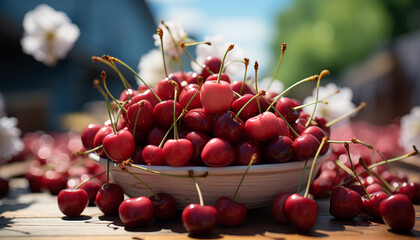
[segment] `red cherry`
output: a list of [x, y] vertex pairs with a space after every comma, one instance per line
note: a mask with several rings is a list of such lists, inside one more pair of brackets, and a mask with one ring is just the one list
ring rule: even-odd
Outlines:
[[410, 182], [409, 184], [412, 186], [413, 190], [413, 203], [420, 203], [420, 184], [416, 182]]
[[120, 205], [118, 211], [120, 220], [121, 220], [125, 227], [131, 228], [138, 227], [144, 227], [148, 226], [151, 222], [153, 218], [153, 214], [154, 210], [153, 205], [150, 199], [141, 195], [140, 197], [132, 198], [125, 199]]
[[336, 171], [332, 170], [322, 170], [317, 178], [313, 180], [310, 186], [310, 193], [316, 198], [322, 198], [328, 196], [331, 189], [338, 184], [338, 182], [340, 179]]
[[294, 140], [293, 145], [294, 152], [296, 157], [301, 160], [302, 160], [314, 157], [319, 147], [320, 143], [316, 137], [310, 134], [302, 134]]
[[[186, 108], [187, 104], [189, 103], [187, 110], [196, 109], [196, 108], [200, 108], [202, 107], [200, 99], [200, 91], [198, 91], [197, 95], [196, 93], [199, 85], [195, 84], [190, 84], [183, 88], [179, 95], [178, 101], [183, 109]], [[196, 94], [196, 96], [192, 99], [192, 97]]]
[[130, 158], [133, 154], [135, 150], [135, 141], [133, 135], [128, 130], [124, 129], [119, 131], [115, 134], [109, 134], [103, 138], [103, 147], [105, 152], [109, 158], [116, 162], [121, 162]]
[[217, 216], [217, 223], [220, 225], [228, 227], [234, 227], [238, 226], [242, 223], [245, 218], [247, 213], [247, 209], [245, 205], [241, 203], [235, 201], [225, 196], [224, 196], [220, 198], [219, 198], [215, 204], [215, 207], [218, 213]]
[[142, 105], [143, 105], [139, 113], [140, 105], [139, 103], [132, 104], [130, 107], [128, 107], [127, 117], [129, 125], [132, 128], [136, 127], [136, 131], [139, 130], [147, 130], [151, 128], [154, 124], [153, 110], [153, 106], [150, 102], [146, 100], [142, 100]]
[[[113, 130], [111, 126], [103, 126], [101, 129], [100, 128], [94, 138], [94, 143], [93, 147], [95, 148], [103, 144], [103, 138], [109, 134], [113, 133]], [[103, 147], [97, 150], [96, 149], [96, 153], [101, 157], [106, 159], [106, 155], [104, 151]]]
[[205, 235], [210, 233], [216, 224], [217, 220], [217, 215], [218, 213], [215, 207], [208, 205], [191, 204], [184, 208], [182, 215], [182, 222], [185, 229], [192, 235]]
[[171, 166], [178, 167], [186, 165], [190, 160], [193, 154], [193, 148], [192, 144], [189, 140], [184, 138], [185, 139], [171, 139], [166, 141], [163, 147], [163, 152], [166, 163]]
[[403, 194], [407, 196], [413, 203], [414, 197], [414, 189], [412, 185], [407, 182], [403, 182], [396, 190], [395, 193]]
[[[238, 93], [243, 96], [243, 95], [248, 94], [255, 95], [257, 94], [255, 90], [247, 84], [246, 83], [242, 84], [242, 81], [233, 81], [231, 84], [233, 91], [237, 92]], [[242, 92], [241, 90], [242, 87]]]
[[294, 155], [293, 154], [293, 142], [289, 137], [283, 136], [278, 136], [269, 141], [264, 150], [264, 154], [265, 158], [266, 159], [270, 162], [275, 163], [279, 163], [291, 161]]
[[248, 165], [251, 159], [254, 155], [256, 155], [255, 160], [254, 158], [253, 164], [259, 164], [261, 160], [261, 154], [258, 146], [251, 140], [243, 140], [241, 141], [235, 145], [235, 159], [234, 163], [238, 165]]
[[121, 92], [119, 100], [123, 102], [128, 100], [132, 98], [139, 93], [138, 92], [137, 90], [129, 89], [125, 89]]
[[133, 164], [144, 164], [144, 162], [142, 156], [143, 148], [144, 147], [136, 145], [135, 150], [131, 158]]
[[[220, 80], [223, 81], [230, 83], [230, 79], [228, 75], [225, 73], [221, 73]], [[218, 75], [220, 74], [216, 73], [214, 74], [213, 74], [207, 77], [206, 80], [207, 81], [212, 80], [216, 80], [218, 79]]]
[[212, 74], [206, 69], [208, 69], [213, 73], [218, 73], [220, 69], [221, 65], [221, 61], [219, 58], [211, 56], [208, 56], [203, 65], [203, 69], [200, 75], [204, 78], [202, 79], [208, 79], [206, 78]]
[[[180, 81], [177, 77], [173, 76], [168, 77], [170, 78], [166, 78], [159, 81], [156, 86], [156, 92], [161, 99], [161, 100], [165, 101], [166, 100], [174, 99], [175, 94], [175, 90], [173, 86], [173, 85], [170, 84], [170, 80], [174, 81], [177, 83], [181, 91], [181, 85]], [[178, 93], [179, 94], [180, 90]]]
[[[301, 134], [310, 134], [316, 137], [317, 138], [320, 143], [324, 137], [328, 137], [324, 130], [323, 131], [320, 127], [314, 126], [310, 126], [304, 130]], [[320, 153], [322, 155], [323, 155], [328, 152], [329, 146], [328, 142], [326, 142], [323, 147]]]
[[166, 130], [160, 127], [154, 127], [148, 132], [147, 137], [147, 143], [149, 144], [158, 146], [162, 140], [166, 133]]
[[378, 192], [377, 192], [370, 194], [371, 199], [368, 199], [368, 197], [366, 195], [362, 196], [363, 205], [363, 209], [365, 213], [372, 217], [376, 219], [381, 219], [381, 216], [379, 212], [379, 205], [381, 202], [389, 197], [385, 192], [381, 191], [380, 191]]
[[383, 191], [382, 187], [381, 185], [377, 183], [375, 183], [368, 185], [366, 188], [367, 192], [370, 194], [374, 193], [375, 192]]
[[40, 169], [37, 167], [31, 167], [25, 175], [26, 180], [27, 179], [29, 186], [31, 192], [40, 192], [42, 191], [44, 187], [43, 180], [44, 176], [44, 172]]
[[221, 167], [231, 165], [235, 158], [235, 154], [233, 146], [226, 140], [219, 138], [213, 138], [207, 142], [203, 149], [201, 153], [201, 158], [204, 163], [208, 166], [215, 167]]
[[60, 191], [66, 188], [67, 186], [67, 176], [54, 170], [50, 170], [45, 173], [43, 180], [43, 186], [53, 195], [58, 195]]
[[236, 114], [230, 111], [225, 112], [225, 113], [218, 115], [214, 121], [213, 126], [213, 136], [216, 137], [223, 138], [227, 140], [231, 143], [234, 144], [240, 140], [243, 136], [244, 132], [244, 125], [243, 121], [239, 118], [235, 119], [234, 118]]
[[81, 189], [85, 190], [88, 195], [88, 204], [92, 206], [95, 205], [95, 201], [96, 195], [100, 188], [100, 185], [94, 181], [88, 181], [84, 183], [78, 188]]
[[57, 199], [58, 205], [58, 206], [61, 212], [67, 216], [70, 217], [78, 217], [88, 205], [89, 199], [88, 195], [86, 191], [82, 189], [64, 189], [59, 192]]
[[[124, 199], [124, 194], [121, 188], [117, 185], [113, 183], [104, 183], [101, 187], [97, 193], [95, 201], [98, 208], [106, 215], [113, 215], [118, 213], [118, 210], [119, 206]], [[106, 186], [108, 185], [109, 187]]]
[[142, 158], [145, 163], [145, 164], [155, 166], [161, 166], [166, 164], [165, 158], [163, 153], [163, 149], [161, 147], [153, 145], [146, 145], [143, 149], [142, 154]]
[[314, 200], [306, 198], [296, 193], [291, 195], [285, 200], [284, 207], [284, 211], [286, 214], [287, 218], [298, 230], [306, 232], [310, 231], [313, 227], [315, 225], [318, 213], [318, 205]]
[[275, 220], [281, 223], [285, 223], [283, 224], [289, 223], [289, 221], [285, 213], [284, 208], [284, 206], [286, 199], [292, 194], [287, 192], [282, 192], [276, 196], [272, 203], [272, 214]]
[[285, 136], [291, 138], [292, 138], [291, 135], [290, 129], [289, 127], [284, 120], [279, 117], [278, 116], [279, 126], [280, 124], [279, 129], [279, 131], [278, 135], [281, 136]]
[[410, 199], [406, 195], [400, 194], [394, 194], [381, 202], [379, 205], [379, 211], [382, 217], [383, 221], [395, 231], [400, 231], [402, 232], [411, 230], [414, 226], [415, 222], [415, 214], [414, 207]]
[[81, 135], [81, 140], [83, 145], [86, 150], [92, 149], [94, 146], [94, 145], [93, 141], [96, 134], [102, 126], [103, 125], [95, 124], [89, 124], [83, 131]]
[[206, 133], [210, 133], [212, 131], [213, 127], [213, 116], [202, 108], [198, 108], [190, 111], [184, 116], [183, 121], [183, 122], [188, 129], [188, 130], [193, 131], [198, 131]]
[[132, 102], [131, 104], [126, 105], [127, 108], [132, 104], [139, 102], [142, 100], [146, 100], [148, 101], [154, 106], [159, 103], [159, 101], [153, 93], [153, 92], [148, 89], [147, 90], [142, 92], [138, 94], [133, 97]]
[[251, 138], [252, 139], [258, 141], [266, 141], [278, 135], [280, 125], [278, 120], [277, 118], [273, 113], [269, 112], [263, 112], [263, 113], [248, 119], [245, 123], [245, 128], [246, 132]]
[[340, 187], [335, 187], [332, 191], [330, 199], [330, 205], [329, 210], [332, 216], [343, 219], [352, 219], [357, 216], [362, 212], [363, 208], [363, 204], [362, 200], [360, 196], [357, 192], [342, 186], [338, 186]]
[[150, 199], [153, 205], [154, 211], [153, 218], [159, 221], [163, 222], [171, 220], [175, 218], [176, 217], [177, 209], [177, 204], [175, 200], [171, 195], [163, 193], [157, 193], [158, 199], [156, 199], [155, 195], [151, 196]]
[[[245, 121], [250, 118], [257, 115], [258, 113], [258, 104], [256, 99], [255, 99], [245, 106], [245, 107], [242, 111], [239, 116], [243, 121]], [[244, 94], [243, 96], [233, 101], [232, 106], [231, 105], [233, 113], [238, 113], [241, 108], [255, 95], [249, 94]]]
[[294, 102], [289, 98], [285, 97], [281, 97], [276, 103], [275, 108], [279, 111], [277, 112], [281, 113], [284, 118], [291, 124], [295, 123], [299, 116], [299, 111], [293, 109], [295, 106]]
[[233, 101], [233, 91], [230, 84], [224, 81], [220, 81], [218, 84], [216, 80], [211, 80], [209, 81], [205, 81], [201, 89], [200, 100], [203, 107], [207, 112], [212, 113], [219, 113], [227, 111], [230, 108]]
[[192, 144], [193, 148], [193, 154], [191, 158], [191, 163], [195, 165], [203, 165], [203, 163], [201, 159], [201, 154], [202, 150], [207, 142], [211, 139], [210, 138], [207, 134], [199, 132], [200, 131], [191, 131], [186, 134], [185, 138], [189, 140]]
[[[174, 115], [174, 101], [172, 100], [167, 100], [159, 103], [155, 105], [153, 112], [154, 118], [158, 124], [160, 126], [166, 129], [169, 129], [173, 123]], [[181, 114], [182, 108], [181, 110], [181, 105], [178, 103], [176, 103], [176, 117], [177, 117]]]

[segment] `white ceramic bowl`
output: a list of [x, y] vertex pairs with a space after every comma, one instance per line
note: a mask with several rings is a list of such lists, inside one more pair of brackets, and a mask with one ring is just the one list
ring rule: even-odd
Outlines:
[[[249, 209], [261, 207], [269, 205], [277, 194], [285, 191], [290, 192], [296, 192], [302, 173], [305, 161], [297, 161], [288, 163], [270, 164], [252, 165], [249, 170], [236, 197], [237, 201], [245, 204]], [[201, 175], [207, 173], [207, 177], [197, 177], [195, 178], [201, 190], [205, 204], [214, 205], [220, 196], [233, 197], [237, 187], [247, 167], [248, 166], [208, 167], [194, 167], [188, 166], [184, 167], [154, 166], [138, 165], [148, 169], [167, 174], [184, 176], [188, 176], [188, 171], [192, 169], [195, 175]], [[181, 209], [191, 203], [199, 203], [197, 191], [192, 179], [188, 177], [177, 177], [160, 175], [133, 167], [128, 167], [128, 170], [145, 182], [157, 193], [161, 192], [172, 195]], [[117, 183], [123, 190], [126, 195], [130, 197], [146, 196], [149, 197], [153, 194], [145, 185], [129, 174], [121, 170], [118, 164], [110, 162], [110, 176], [113, 182]], [[90, 154], [89, 157], [100, 164], [105, 168], [107, 164], [107, 160], [95, 154]], [[312, 178], [314, 177], [322, 162], [326, 159], [330, 152], [319, 157], [316, 162]], [[312, 160], [307, 163], [302, 189], [305, 189], [311, 166]]]

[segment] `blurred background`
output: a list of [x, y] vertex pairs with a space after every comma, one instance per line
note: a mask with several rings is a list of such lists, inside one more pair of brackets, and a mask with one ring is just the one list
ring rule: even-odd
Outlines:
[[[260, 65], [259, 76], [272, 76], [279, 58], [281, 43], [287, 43], [287, 49], [278, 77], [286, 87], [303, 78], [319, 73], [324, 69], [329, 69], [331, 73], [324, 81], [351, 88], [354, 94], [353, 101], [356, 105], [363, 101], [367, 102], [367, 108], [357, 115], [357, 119], [379, 124], [387, 124], [408, 113], [412, 107], [420, 103], [420, 1], [410, 0], [347, 0], [339, 1], [327, 0], [313, 1], [295, 0], [235, 1], [215, 0], [211, 1], [189, 0], [170, 1], [166, 0], [94, 0], [74, 1], [58, 0], [30, 1], [0, 0], [0, 45], [1, 59], [0, 92], [4, 97], [6, 115], [16, 117], [19, 121], [18, 127], [25, 133], [38, 130], [51, 131], [65, 131], [73, 127], [86, 126], [90, 119], [83, 117], [88, 102], [101, 100], [101, 96], [92, 86], [92, 80], [99, 77], [102, 69], [108, 69], [103, 64], [91, 62], [91, 57], [106, 54], [120, 58], [136, 70], [141, 57], [155, 47], [153, 36], [161, 19], [167, 21], [178, 20], [190, 38], [200, 41], [207, 36], [221, 35], [225, 41], [240, 47], [251, 63], [258, 61]], [[74, 24], [80, 28], [80, 36], [66, 58], [59, 61], [52, 67], [37, 61], [31, 56], [23, 53], [20, 41], [23, 35], [22, 21], [25, 14], [43, 2], [56, 10], [66, 13]], [[293, 90], [290, 95], [299, 99], [311, 94], [313, 85]], [[108, 81], [111, 92], [117, 94], [124, 88], [119, 81]], [[133, 74], [124, 72], [129, 81], [135, 82]], [[116, 79], [109, 70], [110, 78]]]

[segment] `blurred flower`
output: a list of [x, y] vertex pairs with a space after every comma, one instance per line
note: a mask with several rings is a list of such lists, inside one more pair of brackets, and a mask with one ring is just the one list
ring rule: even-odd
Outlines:
[[[320, 86], [319, 91], [318, 100], [327, 100], [329, 104], [319, 103], [318, 102], [315, 113], [315, 117], [323, 118], [330, 121], [351, 111], [356, 107], [351, 101], [353, 96], [353, 91], [349, 88], [339, 88], [336, 84], [332, 83], [328, 83], [325, 87]], [[303, 104], [307, 104], [315, 101], [316, 95], [316, 89], [314, 89], [311, 96], [305, 97]], [[302, 109], [305, 113], [311, 114], [315, 105], [310, 105]], [[350, 118], [347, 118], [339, 122], [347, 122]]]
[[71, 23], [71, 21], [64, 12], [57, 11], [45, 4], [41, 4], [33, 10], [26, 13], [23, 20], [24, 35], [21, 41], [22, 48], [24, 53], [31, 55], [38, 61], [42, 62], [47, 65], [52, 66], [58, 61], [56, 60], [65, 58], [70, 49], [71, 49], [78, 38], [80, 34], [80, 30], [76, 25]]
[[[221, 36], [216, 36], [212, 37], [205, 37], [204, 41], [209, 41], [212, 45], [201, 44], [196, 47], [196, 61], [201, 65], [203, 65], [208, 56], [213, 56], [222, 59], [230, 43], [225, 42]], [[230, 51], [227, 55], [225, 60], [225, 64], [234, 60], [238, 60], [241, 62], [232, 62], [226, 67], [225, 71], [229, 76], [233, 76], [238, 74], [240, 69], [244, 67], [243, 60], [242, 52], [241, 48], [235, 45], [234, 49]], [[198, 73], [202, 71], [202, 68], [195, 63], [191, 63], [192, 69]], [[240, 75], [243, 76], [243, 72], [241, 72]]]
[[279, 94], [284, 90], [284, 86], [282, 82], [280, 80], [276, 79], [273, 81], [269, 89], [268, 88], [270, 83], [272, 79], [272, 77], [265, 77], [267, 78], [263, 78], [258, 84], [258, 87], [259, 89], [268, 91], [268, 90], [276, 93]]
[[413, 151], [412, 146], [416, 144], [416, 147], [420, 147], [420, 106], [415, 106], [417, 107], [412, 108], [410, 114], [405, 115], [401, 118], [400, 139], [400, 146], [401, 146], [407, 151]]
[[[138, 67], [140, 77], [149, 85], [156, 86], [158, 82], [166, 77], [163, 62], [161, 50], [153, 49], [146, 54], [142, 56], [139, 62]], [[166, 61], [167, 69], [169, 75], [173, 70], [169, 61]], [[138, 79], [136, 79], [139, 86], [144, 84]]]
[[17, 127], [18, 119], [11, 117], [12, 118], [6, 117], [1, 117], [0, 120], [0, 161], [6, 161], [10, 159], [15, 155], [22, 151], [24, 147], [24, 145], [20, 137], [21, 133], [20, 129]]
[[[169, 21], [164, 23], [167, 25], [170, 30], [170, 34], [167, 28], [162, 24], [159, 24], [159, 29], [160, 27], [163, 31], [163, 45], [165, 53], [169, 55], [171, 57], [175, 58], [179, 57], [179, 54], [182, 54], [183, 50], [180, 48], [179, 43], [183, 40], [187, 38], [187, 35], [181, 25], [178, 21]], [[161, 43], [160, 38], [158, 34], [154, 34], [153, 37], [155, 40], [155, 46], [161, 46]]]

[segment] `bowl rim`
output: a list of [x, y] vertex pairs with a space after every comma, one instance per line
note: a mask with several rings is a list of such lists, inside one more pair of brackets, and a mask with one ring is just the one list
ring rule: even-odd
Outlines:
[[[187, 175], [189, 170], [193, 170], [197, 174], [203, 174], [207, 172], [208, 175], [215, 175], [238, 174], [243, 174], [246, 169], [247, 169], [248, 165], [234, 165], [222, 167], [194, 166], [184, 166], [180, 167], [166, 166], [156, 166], [137, 164], [132, 164], [142, 167], [149, 169], [147, 170], [157, 171], [163, 173], [178, 175]], [[249, 168], [248, 173], [260, 174], [264, 174], [277, 173], [280, 171], [287, 171], [299, 169], [303, 168], [305, 164], [305, 160], [301, 161], [296, 161], [281, 163], [259, 164], [253, 165]], [[101, 157], [95, 153], [91, 153], [87, 156], [91, 159], [101, 164], [107, 164], [107, 159]], [[326, 154], [317, 157], [317, 164], [319, 164], [328, 158], [332, 151], [331, 147]], [[110, 166], [120, 169], [119, 164], [114, 162], [110, 160]], [[311, 166], [313, 159], [309, 159], [307, 164], [307, 168]]]

